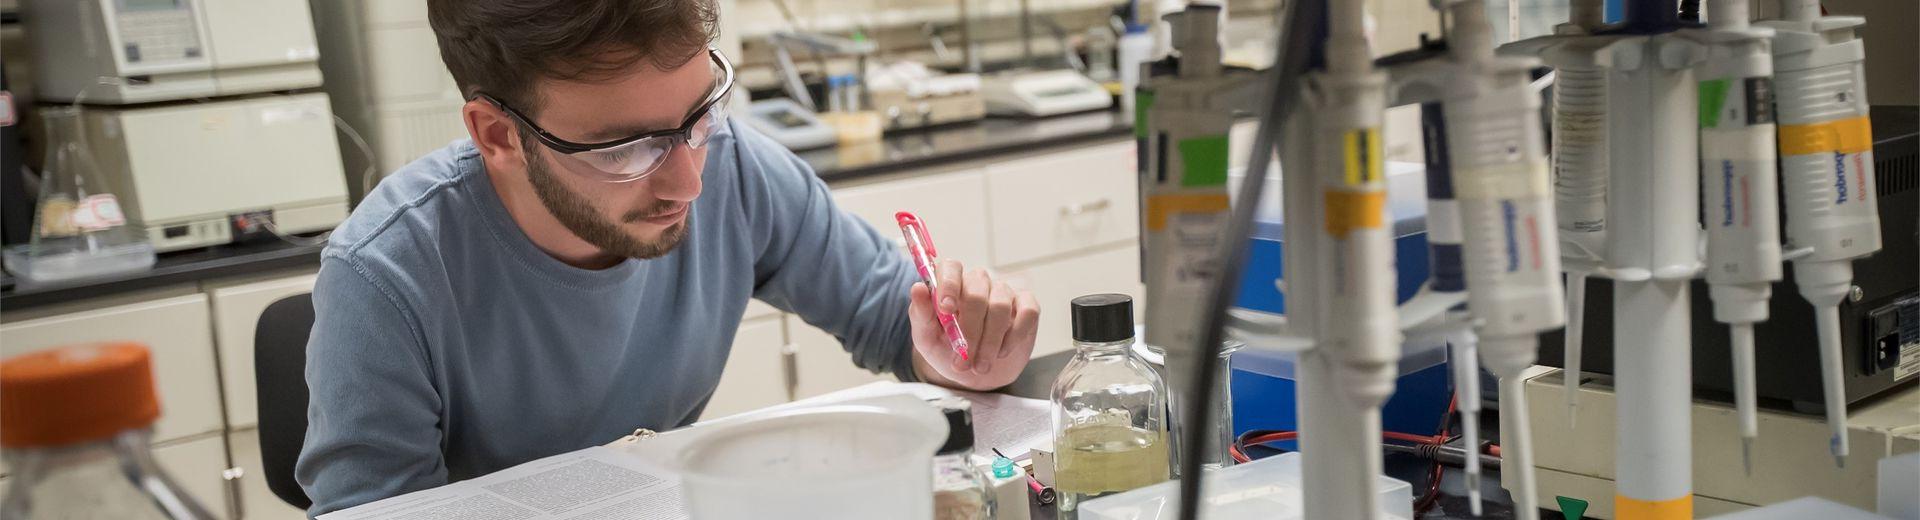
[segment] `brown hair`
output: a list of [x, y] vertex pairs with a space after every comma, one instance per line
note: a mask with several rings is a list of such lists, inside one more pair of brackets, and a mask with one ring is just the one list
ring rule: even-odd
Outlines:
[[661, 70], [676, 67], [705, 49], [715, 34], [717, 11], [711, 0], [428, 0], [428, 16], [444, 61], [466, 99], [483, 92], [531, 115], [538, 111], [540, 100], [533, 97], [532, 86], [536, 79], [589, 80], [608, 77], [644, 59]]

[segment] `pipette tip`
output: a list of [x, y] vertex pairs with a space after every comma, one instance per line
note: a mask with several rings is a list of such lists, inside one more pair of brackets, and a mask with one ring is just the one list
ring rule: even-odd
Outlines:
[[1750, 437], [1742, 437], [1742, 456], [1743, 468], [1747, 476], [1751, 476], [1752, 472], [1751, 461], [1751, 447], [1753, 439]]
[[1570, 401], [1567, 405], [1567, 427], [1569, 430], [1573, 430], [1577, 429], [1578, 405]]
[[1470, 501], [1470, 511], [1473, 516], [1480, 516], [1482, 513], [1482, 497], [1478, 475], [1470, 475], [1467, 484]]
[[1837, 468], [1844, 470], [1845, 468], [1845, 456], [1836, 454], [1834, 458]]

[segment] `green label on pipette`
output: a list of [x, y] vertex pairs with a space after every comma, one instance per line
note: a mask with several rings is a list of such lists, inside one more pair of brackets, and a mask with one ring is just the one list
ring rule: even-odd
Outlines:
[[1726, 102], [1726, 96], [1730, 86], [1728, 81], [1723, 79], [1700, 81], [1698, 91], [1699, 117], [1699, 127], [1704, 128], [1716, 128], [1720, 117], [1720, 112]]
[[1136, 89], [1134, 119], [1134, 133], [1137, 139], [1145, 139], [1148, 135], [1148, 112], [1154, 101], [1154, 91], [1145, 89]]
[[1181, 186], [1186, 187], [1200, 187], [1226, 185], [1228, 176], [1229, 148], [1227, 135], [1214, 135], [1182, 140], [1178, 143], [1179, 154], [1184, 171], [1181, 177]]

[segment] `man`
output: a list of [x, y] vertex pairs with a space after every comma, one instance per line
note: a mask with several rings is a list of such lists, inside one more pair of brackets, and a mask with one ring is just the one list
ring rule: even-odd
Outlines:
[[[1030, 294], [951, 261], [939, 267], [941, 302], [935, 302], [887, 236], [835, 207], [825, 186], [804, 163], [766, 137], [723, 117], [734, 78], [728, 58], [709, 48], [717, 14], [709, 0], [428, 0], [429, 18], [446, 64], [468, 101], [461, 112], [470, 137], [404, 167], [379, 185], [329, 239], [315, 292], [316, 322], [308, 349], [309, 429], [295, 472], [318, 514], [488, 473], [533, 459], [610, 441], [636, 428], [671, 429], [694, 422], [715, 388], [748, 298], [759, 298], [839, 337], [859, 367], [956, 388], [984, 390], [1007, 385], [1024, 369], [1035, 339], [1039, 308]], [[934, 316], [935, 307], [957, 314], [974, 353], [965, 361], [950, 352]]]

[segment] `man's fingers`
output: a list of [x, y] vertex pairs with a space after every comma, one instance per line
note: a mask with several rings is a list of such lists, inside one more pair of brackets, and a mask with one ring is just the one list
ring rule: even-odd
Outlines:
[[937, 281], [939, 285], [938, 295], [942, 298], [938, 303], [940, 311], [948, 313], [960, 313], [960, 297], [963, 293], [963, 279], [962, 275], [963, 267], [960, 262], [949, 259], [939, 261], [936, 271]]
[[1039, 305], [1032, 293], [1021, 291], [1015, 298], [1010, 329], [1006, 333], [1002, 349], [995, 355], [1001, 359], [1017, 354], [1023, 358], [1030, 357], [1035, 345], [1039, 320]]
[[991, 360], [1004, 357], [1004, 351], [1006, 347], [1007, 333], [1011, 327], [1014, 316], [1015, 298], [1013, 291], [1005, 282], [991, 283], [992, 291], [988, 298], [984, 321], [980, 338], [976, 342], [979, 360], [974, 369], [976, 373], [984, 373], [991, 369]]
[[988, 301], [994, 283], [983, 269], [975, 268], [967, 271], [962, 279], [965, 292], [960, 295], [960, 310], [958, 316], [962, 329], [970, 342], [978, 342], [988, 314]]

